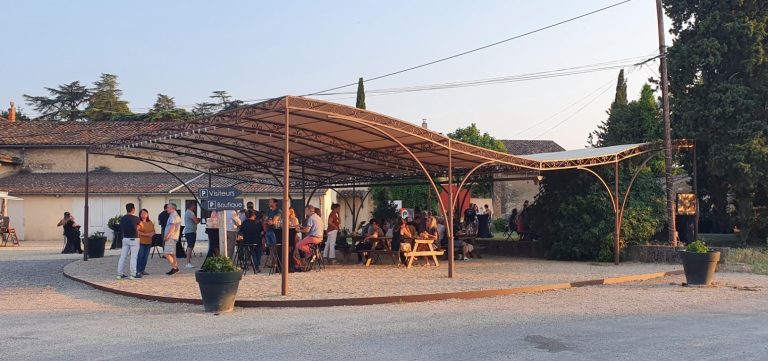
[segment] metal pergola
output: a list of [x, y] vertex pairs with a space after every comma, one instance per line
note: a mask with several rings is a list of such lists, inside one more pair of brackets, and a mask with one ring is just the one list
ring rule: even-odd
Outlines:
[[[620, 203], [618, 185], [618, 163], [643, 154], [652, 156], [663, 149], [660, 143], [649, 143], [520, 156], [495, 151], [453, 140], [442, 134], [386, 115], [334, 103], [301, 97], [285, 96], [184, 122], [176, 122], [145, 132], [138, 130], [131, 135], [113, 139], [89, 147], [86, 153], [86, 173], [84, 239], [88, 238], [89, 154], [98, 154], [139, 160], [155, 164], [170, 165], [240, 182], [261, 183], [283, 187], [283, 209], [289, 209], [289, 193], [290, 189], [356, 187], [402, 180], [426, 179], [436, 195], [440, 211], [447, 221], [448, 247], [448, 277], [455, 276], [453, 228], [454, 208], [459, 194], [453, 194], [455, 184], [460, 190], [474, 175], [517, 171], [538, 172], [566, 169], [581, 169], [596, 175], [607, 188], [616, 217], [616, 246], [618, 252], [621, 219], [631, 183]], [[617, 177], [613, 192], [606, 181], [590, 168], [615, 164]], [[281, 292], [287, 296], [289, 247], [282, 247], [283, 266]], [[675, 148], [692, 148], [693, 142], [683, 140], [674, 142]], [[288, 217], [283, 217], [283, 239], [288, 239]], [[439, 195], [444, 188], [449, 194], [445, 205]]]

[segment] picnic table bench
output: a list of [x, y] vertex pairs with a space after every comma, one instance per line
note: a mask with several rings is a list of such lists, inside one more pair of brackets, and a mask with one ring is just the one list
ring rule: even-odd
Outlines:
[[[429, 257], [431, 256], [436, 266], [440, 266], [437, 257], [438, 256], [442, 256], [446, 252], [443, 250], [434, 250], [434, 240], [430, 239], [413, 239], [413, 245], [410, 251], [403, 253], [407, 258], [407, 268], [411, 267], [416, 257]], [[419, 250], [419, 245], [425, 245], [428, 250]]]

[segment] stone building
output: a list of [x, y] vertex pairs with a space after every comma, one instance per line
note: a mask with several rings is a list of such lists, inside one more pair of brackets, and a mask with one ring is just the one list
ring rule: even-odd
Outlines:
[[[62, 229], [55, 227], [65, 211], [71, 212], [81, 225], [83, 220], [86, 147], [112, 137], [117, 137], [136, 130], [151, 131], [165, 125], [161, 122], [64, 122], [34, 121], [16, 122], [6, 119], [0, 121], [0, 190], [24, 199], [9, 202], [9, 221], [23, 241], [49, 241], [62, 239]], [[98, 155], [90, 155], [91, 196], [89, 202], [89, 224], [91, 232], [102, 231], [111, 237], [106, 223], [112, 217], [124, 213], [124, 203], [133, 202], [139, 208], [146, 208], [155, 220], [165, 203], [175, 203], [181, 208], [195, 200], [187, 187], [196, 192], [199, 187], [209, 186], [207, 173], [194, 173], [187, 169], [170, 166], [166, 168], [171, 174], [153, 165], [138, 161]], [[238, 184], [245, 202], [252, 201], [258, 210], [265, 210], [270, 198], [282, 199], [282, 188], [259, 184]], [[324, 215], [329, 214], [331, 203], [336, 201], [336, 192], [320, 188], [308, 202], [321, 208]], [[299, 209], [302, 203], [301, 190], [291, 190], [292, 206]], [[211, 186], [231, 186], [235, 181], [213, 177]], [[203, 229], [199, 230], [198, 239], [206, 239]], [[204, 211], [198, 208], [198, 215], [205, 216]]]
[[[539, 190], [539, 173], [530, 172], [526, 173], [500, 174], [494, 174], [493, 195], [494, 218], [502, 217], [507, 218], [514, 208], [521, 210], [524, 200], [533, 201]], [[551, 140], [500, 140], [505, 146], [509, 154], [518, 155], [524, 155], [564, 151], [565, 149]]]

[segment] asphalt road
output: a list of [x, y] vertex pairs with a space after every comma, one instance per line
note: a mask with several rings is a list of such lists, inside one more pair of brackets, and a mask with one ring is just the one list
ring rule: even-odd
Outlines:
[[62, 267], [75, 258], [32, 253], [0, 254], [0, 339], [0, 360], [249, 360], [253, 359], [360, 360], [744, 360], [768, 360], [768, 299], [765, 295], [768, 277], [736, 274], [719, 275], [733, 286], [710, 289], [690, 289], [671, 284], [674, 279], [615, 286], [605, 286], [476, 300], [375, 306], [308, 309], [237, 309], [231, 314], [218, 316], [202, 313], [201, 306], [154, 303], [108, 294], [68, 280], [61, 275]]

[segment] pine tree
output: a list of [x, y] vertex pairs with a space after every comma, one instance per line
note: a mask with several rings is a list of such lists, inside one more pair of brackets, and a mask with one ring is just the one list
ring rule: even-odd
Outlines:
[[59, 85], [58, 88], [45, 88], [50, 95], [49, 97], [43, 96], [32, 96], [25, 94], [23, 95], [27, 103], [41, 115], [36, 119], [46, 120], [63, 121], [77, 121], [85, 119], [85, 113], [83, 109], [91, 96], [91, 91], [77, 80], [71, 83]]
[[92, 121], [101, 121], [112, 120], [123, 116], [132, 114], [128, 106], [128, 102], [121, 100], [122, 92], [118, 87], [117, 75], [102, 73], [100, 79], [94, 83], [95, 87], [92, 91], [88, 106], [85, 111], [86, 117]]
[[163, 94], [158, 94], [158, 97], [153, 107], [146, 115], [146, 120], [153, 121], [163, 121], [186, 120], [192, 118], [193, 116], [190, 112], [184, 109], [176, 107], [174, 98]]
[[167, 95], [158, 93], [157, 95], [158, 97], [154, 105], [153, 106], [152, 110], [157, 111], [167, 111], [176, 109], [175, 99]]

